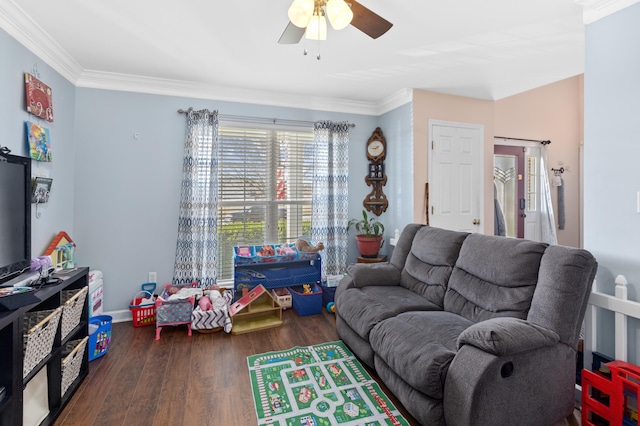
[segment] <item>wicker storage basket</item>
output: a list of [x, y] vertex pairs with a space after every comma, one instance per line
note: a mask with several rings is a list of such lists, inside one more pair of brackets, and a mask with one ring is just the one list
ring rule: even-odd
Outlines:
[[51, 352], [62, 312], [62, 305], [54, 310], [35, 311], [26, 313], [24, 319], [24, 328], [26, 331], [23, 337], [24, 362], [23, 365], [23, 379], [27, 376], [35, 366], [47, 356]]
[[88, 336], [86, 336], [82, 339], [69, 341], [64, 347], [62, 353], [62, 368], [61, 391], [61, 396], [65, 394], [71, 385], [79, 375], [83, 360], [88, 340]]
[[64, 340], [73, 329], [79, 324], [82, 312], [84, 308], [86, 298], [88, 291], [88, 287], [86, 286], [81, 289], [62, 291], [62, 298], [63, 308], [61, 322], [61, 326], [62, 340]]

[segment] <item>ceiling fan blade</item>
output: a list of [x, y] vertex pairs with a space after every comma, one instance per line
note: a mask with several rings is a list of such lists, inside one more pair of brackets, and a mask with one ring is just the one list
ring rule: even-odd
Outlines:
[[279, 44], [297, 44], [301, 39], [304, 34], [306, 29], [298, 27], [291, 22], [290, 21], [278, 41]]
[[350, 25], [352, 25], [372, 38], [375, 39], [386, 33], [393, 25], [393, 24], [388, 21], [367, 8], [363, 6], [354, 0], [347, 0], [348, 3], [351, 3], [351, 9], [353, 13], [353, 18]]

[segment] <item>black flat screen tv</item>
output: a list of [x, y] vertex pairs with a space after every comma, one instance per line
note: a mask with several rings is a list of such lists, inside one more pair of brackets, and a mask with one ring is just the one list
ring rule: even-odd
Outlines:
[[12, 278], [29, 269], [31, 258], [31, 159], [24, 157], [7, 154], [0, 154], [0, 284]]

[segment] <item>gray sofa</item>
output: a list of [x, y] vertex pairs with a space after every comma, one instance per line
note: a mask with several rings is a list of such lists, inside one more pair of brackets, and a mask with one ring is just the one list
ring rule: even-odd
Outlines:
[[451, 231], [412, 223], [404, 229], [388, 263], [350, 265], [335, 294], [337, 331], [340, 337], [362, 361], [372, 368], [414, 418], [424, 425], [551, 425], [573, 413], [577, 343], [588, 298], [597, 267], [596, 261], [590, 253], [584, 250], [517, 239]]

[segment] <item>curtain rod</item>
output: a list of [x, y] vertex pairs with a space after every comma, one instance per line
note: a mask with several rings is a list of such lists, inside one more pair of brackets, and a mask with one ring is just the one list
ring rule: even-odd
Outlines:
[[[316, 122], [309, 121], [272, 118], [259, 117], [235, 115], [218, 114], [219, 120], [223, 120], [239, 122], [256, 123], [278, 124], [296, 126], [313, 126]], [[190, 111], [212, 113], [208, 109], [204, 109], [196, 111], [192, 108], [187, 109], [189, 110], [178, 109], [178, 113], [182, 114], [185, 113], [189, 113]], [[355, 123], [348, 123], [349, 127], [355, 127]]]
[[527, 139], [508, 137], [498, 136], [494, 136], [494, 138], [502, 139], [507, 140], [514, 140], [521, 141], [536, 142], [540, 143], [543, 145], [547, 145], [551, 143], [551, 141], [549, 140], [539, 140]]

